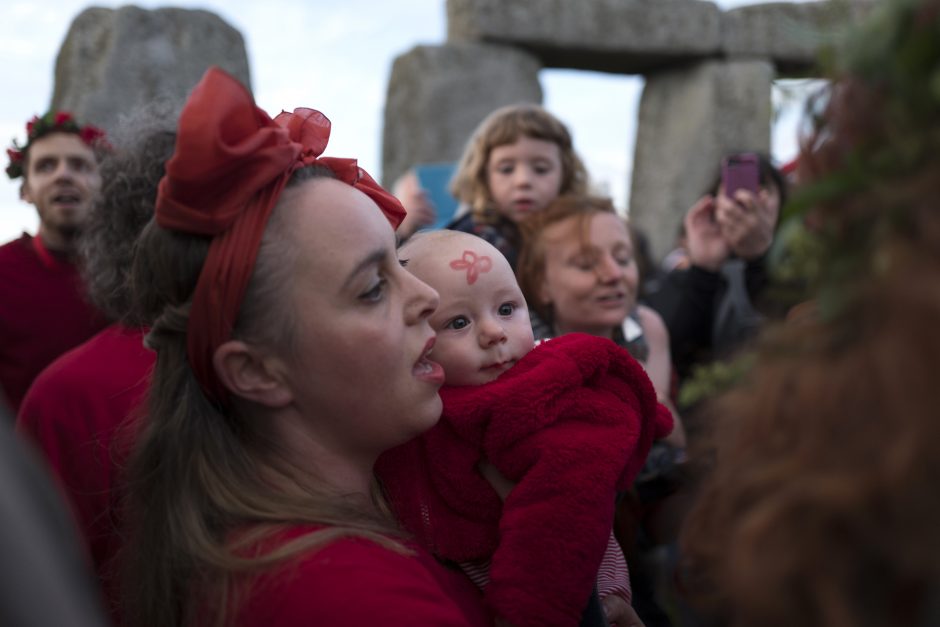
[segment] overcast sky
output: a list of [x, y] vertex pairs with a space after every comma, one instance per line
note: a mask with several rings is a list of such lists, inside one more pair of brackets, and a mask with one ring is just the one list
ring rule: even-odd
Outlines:
[[[359, 158], [360, 164], [378, 178], [381, 174], [381, 141], [383, 108], [388, 76], [395, 57], [419, 44], [442, 44], [446, 39], [445, 0], [347, 0], [343, 2], [320, 0], [205, 0], [201, 2], [180, 2], [171, 6], [206, 9], [215, 12], [243, 34], [247, 46], [256, 101], [270, 114], [303, 105], [322, 110], [334, 123], [327, 155]], [[640, 78], [548, 69], [540, 74], [546, 106], [570, 126], [577, 150], [584, 158], [593, 179], [606, 187], [620, 209], [626, 207], [638, 102], [643, 82]], [[55, 57], [73, 19], [88, 6], [119, 7], [127, 2], [67, 0], [4, 0], [0, 32], [0, 83], [5, 87], [0, 102], [0, 140], [6, 149], [13, 138], [24, 141], [26, 119], [47, 109], [51, 100]], [[19, 184], [3, 176], [0, 185], [0, 244], [19, 235], [22, 230], [34, 233], [38, 223], [34, 208], [18, 199]], [[790, 114], [774, 129], [774, 157], [787, 161], [795, 152], [795, 115]], [[727, 8], [756, 2], [745, 0], [716, 0], [717, 5]], [[165, 3], [142, 0], [134, 3], [145, 8], [169, 6]]]

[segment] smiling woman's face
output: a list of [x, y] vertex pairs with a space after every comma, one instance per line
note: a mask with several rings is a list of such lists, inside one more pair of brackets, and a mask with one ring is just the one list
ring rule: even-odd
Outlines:
[[582, 234], [578, 217], [574, 216], [546, 227], [540, 236], [545, 246], [545, 272], [539, 295], [540, 301], [553, 307], [555, 330], [559, 333], [579, 332], [611, 338], [615, 328], [619, 326], [635, 306], [639, 277], [632, 244], [624, 221], [614, 213], [598, 212], [589, 217], [587, 232]]

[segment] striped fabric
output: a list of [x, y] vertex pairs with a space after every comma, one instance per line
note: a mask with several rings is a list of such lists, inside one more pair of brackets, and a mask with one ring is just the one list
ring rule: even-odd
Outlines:
[[490, 560], [486, 560], [479, 562], [465, 562], [459, 563], [460, 568], [481, 591], [484, 590], [489, 581], [489, 576]]
[[612, 594], [623, 597], [630, 604], [632, 600], [632, 591], [630, 585], [628, 567], [621, 549], [612, 532], [608, 540], [608, 544], [599, 569], [597, 581], [598, 592], [601, 599]]
[[[597, 578], [597, 584], [598, 594], [601, 599], [612, 594], [620, 596], [630, 603], [632, 599], [632, 592], [630, 587], [628, 567], [622, 552], [612, 532], [609, 537], [607, 547], [600, 566]], [[458, 564], [463, 571], [479, 589], [484, 590], [489, 581], [489, 574], [490, 560], [479, 562], [466, 562]]]

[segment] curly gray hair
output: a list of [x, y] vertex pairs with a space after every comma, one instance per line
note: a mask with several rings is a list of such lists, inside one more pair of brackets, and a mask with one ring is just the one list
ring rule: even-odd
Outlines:
[[176, 121], [179, 106], [167, 101], [156, 101], [121, 118], [111, 140], [116, 149], [101, 162], [102, 187], [94, 202], [79, 245], [84, 278], [91, 301], [112, 320], [135, 325], [128, 279], [138, 236], [153, 214], [158, 184], [164, 173], [164, 163], [173, 153], [176, 135]]

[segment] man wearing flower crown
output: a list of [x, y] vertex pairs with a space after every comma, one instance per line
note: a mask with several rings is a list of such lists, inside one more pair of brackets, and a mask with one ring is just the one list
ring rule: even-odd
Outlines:
[[11, 179], [22, 178], [20, 198], [36, 207], [41, 222], [36, 236], [25, 235], [0, 247], [0, 388], [11, 408], [16, 411], [31, 382], [42, 369], [60, 354], [84, 341], [103, 327], [106, 320], [84, 299], [84, 290], [75, 261], [77, 240], [100, 182], [97, 153], [107, 147], [102, 131], [90, 125], [82, 126], [68, 112], [50, 111], [26, 124], [27, 140], [21, 147], [15, 140], [7, 152], [10, 161], [6, 171]]

